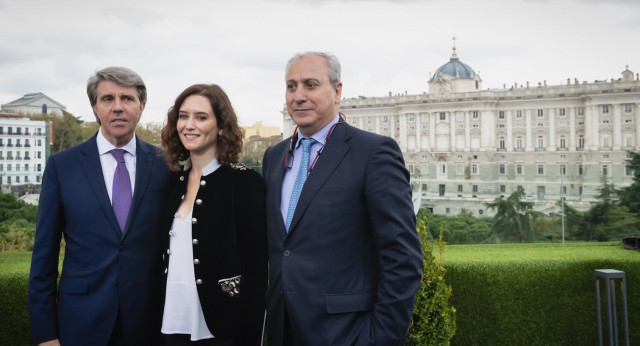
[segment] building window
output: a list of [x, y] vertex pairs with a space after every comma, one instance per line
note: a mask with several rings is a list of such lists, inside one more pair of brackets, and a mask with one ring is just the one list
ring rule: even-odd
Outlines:
[[561, 116], [563, 116], [567, 115], [565, 113], [565, 108], [560, 108], [559, 111], [559, 115]]
[[499, 173], [500, 175], [504, 175], [506, 171], [505, 166], [504, 164], [500, 164], [499, 167]]
[[[632, 176], [634, 173], [634, 169], [632, 167], [628, 166], [626, 166], [626, 171], [625, 169], [626, 176]], [[1, 164], [0, 166], [0, 171], [1, 169]]]
[[518, 118], [522, 118], [522, 112], [521, 110], [517, 110], [516, 113], [516, 117]]
[[16, 177], [16, 183], [20, 183], [20, 176], [16, 176], [15, 179]]
[[40, 172], [41, 172], [41, 164], [37, 164], [37, 171]]
[[440, 112], [439, 115], [440, 120], [446, 120], [446, 116], [445, 112]]
[[581, 135], [578, 139], [578, 148], [584, 148], [585, 140], [584, 142], [584, 137], [582, 136]]
[[560, 140], [560, 148], [566, 148], [566, 139], [565, 137], [561, 137]]
[[9, 126], [8, 129], [8, 134], [11, 135], [13, 134], [13, 127]]
[[478, 191], [478, 185], [473, 185], [472, 188], [473, 193], [477, 193]]
[[628, 147], [633, 147], [634, 143], [633, 141], [633, 137], [631, 136], [626, 136], [625, 139], [625, 146]]
[[625, 104], [624, 107], [624, 112], [627, 113], [631, 113], [632, 111], [632, 104]]
[[537, 165], [537, 174], [539, 175], [543, 175], [544, 173], [544, 165]]
[[479, 209], [478, 212], [479, 215], [483, 215], [483, 212], [485, 212], [481, 209]]
[[522, 137], [517, 137], [516, 140], [516, 148], [519, 149], [523, 149], [523, 141]]
[[386, 123], [384, 124], [388, 123], [388, 116], [383, 116], [383, 123]]
[[608, 176], [608, 167], [607, 165], [603, 165], [602, 168], [602, 175], [604, 176]]
[[542, 136], [538, 136], [537, 141], [537, 148], [539, 149], [543, 149], [544, 147], [544, 138]]
[[367, 124], [372, 124], [372, 117], [368, 116], [370, 117], [367, 117]]
[[38, 174], [36, 177], [36, 182], [39, 183], [40, 183], [40, 177]]
[[517, 164], [516, 167], [516, 173], [517, 175], [521, 175], [523, 174], [522, 165], [523, 164]]
[[0, 126], [0, 134], [4, 134], [4, 127], [2, 126]]
[[576, 110], [578, 110], [578, 115], [584, 115], [584, 107], [580, 107]]
[[479, 117], [479, 112], [477, 111], [472, 111], [472, 116], [474, 119], [478, 119]]
[[500, 185], [500, 191], [501, 193], [505, 193], [506, 191], [506, 186], [504, 185]]
[[473, 175], [477, 175], [478, 173], [478, 166], [475, 164], [474, 163], [471, 167], [472, 169], [472, 173]]
[[415, 121], [415, 117], [414, 114], [410, 114], [408, 117], [409, 122], [413, 122]]
[[603, 105], [602, 108], [602, 113], [605, 114], [609, 113], [609, 105]]
[[607, 136], [603, 136], [602, 139], [602, 143], [603, 147], [607, 148], [610, 147], [610, 138]]
[[559, 174], [563, 176], [566, 175], [566, 165], [563, 164], [559, 166]]
[[39, 150], [37, 153], [37, 158], [42, 158], [41, 155], [42, 154]]
[[499, 140], [499, 149], [504, 149], [506, 148], [505, 143], [505, 139], [504, 137], [500, 137]]
[[427, 192], [427, 184], [422, 184], [422, 190], [423, 192]]
[[442, 174], [446, 174], [446, 164], [441, 164], [440, 167], [441, 165], [441, 170], [440, 170]]
[[463, 192], [463, 185], [459, 184], [458, 187], [458, 192]]
[[449, 214], [450, 213], [450, 209], [448, 206], [446, 209], [446, 213]]
[[504, 111], [499, 111], [499, 119], [503, 119], [505, 118], [505, 114]]
[[562, 195], [566, 195], [567, 191], [567, 187], [563, 185], [562, 187], [561, 185], [561, 193]]
[[544, 116], [544, 110], [542, 109], [538, 109], [537, 112], [537, 116], [540, 118]]
[[584, 165], [580, 164], [578, 166], [578, 175], [581, 176], [583, 175], [583, 166]]

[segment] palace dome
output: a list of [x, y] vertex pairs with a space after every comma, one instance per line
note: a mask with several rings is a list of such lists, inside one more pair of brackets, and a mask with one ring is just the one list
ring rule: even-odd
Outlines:
[[468, 65], [460, 61], [456, 53], [454, 45], [452, 55], [450, 61], [439, 67], [435, 73], [432, 77], [430, 81], [434, 81], [436, 78], [442, 74], [450, 75], [459, 79], [475, 79], [476, 75], [475, 71]]

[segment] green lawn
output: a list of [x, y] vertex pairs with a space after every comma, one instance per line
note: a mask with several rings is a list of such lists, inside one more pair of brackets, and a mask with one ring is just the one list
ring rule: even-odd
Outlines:
[[472, 262], [520, 262], [553, 261], [593, 260], [626, 259], [633, 261], [640, 261], [640, 251], [632, 251], [624, 249], [619, 242], [587, 243], [582, 242], [578, 243], [568, 243], [564, 245], [557, 243], [529, 243], [507, 244], [484, 244], [462, 245], [447, 245], [444, 250], [443, 259], [446, 268], [447, 262], [455, 263]]

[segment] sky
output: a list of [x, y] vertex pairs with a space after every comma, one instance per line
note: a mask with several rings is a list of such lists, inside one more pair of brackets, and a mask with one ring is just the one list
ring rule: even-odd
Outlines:
[[265, 125], [282, 127], [285, 86], [285, 64], [296, 52], [325, 51], [335, 54], [342, 63], [343, 97], [380, 97], [390, 94], [422, 94], [427, 92], [429, 77], [451, 57], [454, 36], [459, 59], [473, 68], [481, 76], [483, 90], [546, 81], [548, 85], [566, 84], [567, 78], [590, 82], [620, 77], [627, 64], [634, 73], [640, 73], [640, 0], [253, 0], [135, 0], [96, 1], [92, 0], [0, 0], [0, 104], [10, 103], [28, 93], [41, 92], [66, 106], [67, 111], [87, 121], [95, 121], [86, 93], [86, 81], [97, 69], [112, 66], [126, 66], [139, 73], [147, 85], [148, 101], [140, 122], [164, 123], [168, 109], [182, 90], [195, 83], [216, 83], [228, 94], [242, 125], [247, 126], [261, 120]]

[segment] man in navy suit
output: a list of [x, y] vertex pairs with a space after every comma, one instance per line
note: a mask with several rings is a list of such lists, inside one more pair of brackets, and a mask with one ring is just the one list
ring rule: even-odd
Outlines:
[[[134, 71], [120, 67], [110, 67], [98, 71], [88, 79], [87, 92], [100, 128], [96, 135], [87, 141], [50, 157], [45, 169], [39, 207], [29, 283], [29, 306], [32, 342], [44, 345], [154, 345], [159, 334], [161, 317], [159, 296], [162, 254], [158, 221], [170, 174], [165, 162], [158, 155], [157, 148], [138, 139], [133, 133], [146, 104], [146, 88], [144, 82]], [[131, 183], [126, 193], [130, 205], [128, 213], [118, 219], [111, 203], [125, 193], [115, 192], [116, 167], [121, 166], [111, 152], [118, 148], [123, 149], [124, 164], [129, 174], [128, 178], [118, 181]], [[65, 240], [64, 260], [58, 286], [58, 264], [61, 239]]]
[[[270, 270], [270, 285], [267, 292], [267, 328], [269, 345], [401, 345], [406, 337], [416, 293], [421, 280], [422, 258], [412, 205], [409, 178], [400, 149], [393, 139], [363, 131], [347, 124], [343, 115], [338, 112], [341, 95], [340, 64], [335, 56], [325, 53], [309, 52], [294, 56], [286, 66], [286, 105], [291, 118], [298, 126], [292, 138], [269, 148], [264, 155], [263, 172], [267, 187], [267, 215]], [[306, 179], [298, 198], [295, 185], [300, 172]], [[313, 138], [308, 159], [304, 159], [303, 142]], [[302, 161], [308, 161], [308, 166], [300, 167]]]

